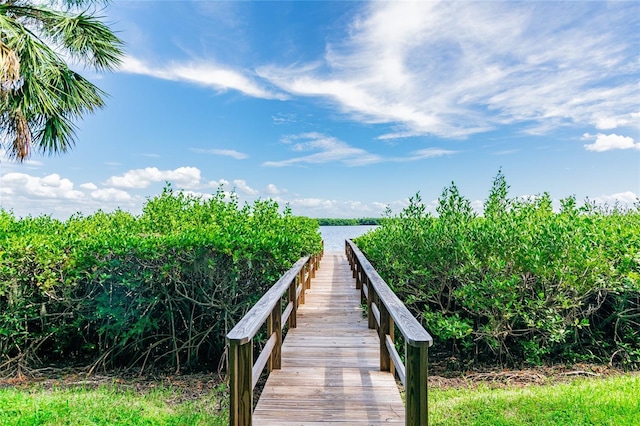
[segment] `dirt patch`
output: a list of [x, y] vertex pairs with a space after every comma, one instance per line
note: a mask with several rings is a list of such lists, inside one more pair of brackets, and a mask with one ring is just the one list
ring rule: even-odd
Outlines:
[[430, 365], [428, 383], [431, 388], [445, 389], [450, 388], [475, 388], [479, 386], [487, 386], [493, 388], [520, 387], [535, 385], [544, 385], [567, 382], [582, 377], [602, 378], [629, 373], [606, 365], [588, 364], [576, 364], [574, 365], [562, 365], [544, 366], [515, 370], [510, 370], [498, 368], [492, 368], [463, 371], [453, 371], [442, 368], [437, 365]]

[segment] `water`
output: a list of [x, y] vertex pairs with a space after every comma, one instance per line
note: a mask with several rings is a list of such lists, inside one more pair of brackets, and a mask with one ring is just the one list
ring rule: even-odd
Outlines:
[[377, 225], [360, 225], [358, 226], [320, 226], [320, 232], [324, 241], [324, 248], [325, 252], [337, 252], [344, 253], [345, 247], [345, 240], [355, 238], [365, 233], [370, 230], [377, 228]]

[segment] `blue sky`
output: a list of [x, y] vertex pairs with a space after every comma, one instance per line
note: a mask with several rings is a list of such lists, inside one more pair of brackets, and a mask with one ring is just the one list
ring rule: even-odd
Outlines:
[[315, 217], [349, 217], [380, 216], [387, 205], [397, 214], [417, 191], [432, 209], [443, 188], [454, 181], [462, 193], [480, 207], [499, 169], [506, 175], [512, 197], [549, 193], [556, 200], [572, 195], [601, 202], [634, 203], [640, 191], [640, 2], [389, 2], [115, 1], [102, 12], [127, 45], [123, 66], [113, 74], [85, 74], [110, 95], [105, 108], [79, 122], [76, 147], [66, 155], [50, 157], [36, 154], [22, 165], [0, 157], [0, 206], [20, 216], [46, 214], [63, 219], [74, 213], [121, 208], [138, 214], [146, 199], [160, 193], [166, 181], [191, 193], [207, 196], [220, 187], [235, 192], [243, 203], [271, 197], [297, 214]]

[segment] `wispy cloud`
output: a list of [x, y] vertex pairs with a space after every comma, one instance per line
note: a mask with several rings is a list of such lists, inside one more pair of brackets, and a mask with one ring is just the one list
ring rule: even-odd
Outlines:
[[348, 166], [361, 166], [385, 162], [401, 162], [414, 161], [454, 154], [458, 152], [439, 148], [427, 148], [415, 151], [404, 157], [386, 157], [371, 153], [363, 149], [354, 147], [334, 137], [314, 132], [297, 135], [283, 137], [283, 143], [290, 145], [293, 152], [301, 152], [316, 151], [313, 153], [279, 161], [267, 161], [262, 165], [272, 167], [281, 167], [299, 164], [318, 164], [334, 162], [342, 163]]
[[292, 113], [279, 113], [272, 116], [272, 120], [274, 124], [278, 125], [285, 124], [290, 124], [298, 122], [296, 114]]
[[449, 150], [438, 148], [426, 148], [420, 150], [414, 151], [410, 157], [405, 158], [399, 158], [391, 159], [391, 161], [414, 161], [450, 155], [458, 153], [458, 151]]
[[638, 124], [631, 119], [637, 113], [640, 88], [637, 83], [639, 67], [637, 60], [638, 33], [629, 17], [638, 15], [638, 5], [633, 3], [503, 2], [370, 2], [366, 11], [353, 20], [345, 38], [327, 45], [323, 66], [290, 67], [266, 66], [256, 69], [259, 75], [291, 94], [328, 99], [353, 118], [373, 123], [393, 123], [401, 125], [399, 131], [381, 137], [388, 138], [428, 134], [444, 137], [461, 137], [512, 124], [525, 125], [528, 133], [544, 133], [562, 126], [579, 124], [607, 129]]
[[640, 142], [635, 142], [633, 138], [614, 134], [610, 134], [608, 135], [600, 133], [596, 135], [583, 134], [583, 140], [596, 140], [592, 143], [583, 145], [589, 151], [601, 152], [618, 149], [633, 149], [640, 150]]
[[276, 167], [290, 166], [297, 164], [317, 164], [333, 162], [340, 162], [349, 166], [355, 166], [369, 164], [379, 162], [383, 160], [380, 156], [368, 153], [366, 150], [353, 147], [342, 141], [336, 138], [318, 133], [312, 132], [287, 137], [282, 141], [287, 144], [291, 144], [291, 150], [295, 152], [301, 152], [316, 151], [314, 153], [280, 161], [268, 161], [262, 164], [265, 166]]
[[267, 89], [264, 85], [259, 83], [247, 71], [243, 72], [227, 68], [216, 64], [203, 62], [197, 63], [171, 64], [160, 66], [152, 66], [139, 59], [129, 56], [124, 59], [120, 71], [127, 73], [145, 75], [161, 79], [175, 81], [181, 81], [213, 88], [220, 91], [231, 90], [236, 90], [248, 96], [267, 99], [287, 99], [284, 94]]
[[249, 158], [247, 154], [235, 150], [229, 149], [200, 149], [194, 148], [190, 150], [198, 153], [210, 154], [224, 156], [228, 156], [238, 160]]
[[520, 151], [516, 149], [509, 149], [507, 150], [503, 150], [494, 152], [493, 155], [511, 155], [516, 153]]

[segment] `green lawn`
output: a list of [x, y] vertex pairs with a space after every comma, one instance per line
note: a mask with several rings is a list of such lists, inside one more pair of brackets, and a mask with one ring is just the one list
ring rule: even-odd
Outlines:
[[634, 374], [601, 379], [593, 378], [576, 380], [569, 383], [541, 386], [530, 386], [522, 388], [498, 389], [481, 388], [473, 389], [434, 389], [429, 391], [429, 425], [489, 425], [493, 426], [512, 425], [554, 425], [635, 426], [640, 425], [640, 375]]
[[51, 390], [39, 388], [24, 390], [10, 388], [0, 389], [0, 426], [52, 425], [194, 425], [228, 425], [228, 420], [226, 410], [219, 411], [220, 401], [212, 394], [197, 400], [178, 403], [172, 402], [181, 390], [164, 389], [143, 393], [120, 389], [114, 386], [103, 386], [97, 389], [55, 389]]
[[[429, 425], [488, 425], [493, 426], [510, 425], [633, 426], [640, 425], [640, 374], [629, 374], [604, 379], [596, 378], [578, 379], [568, 383], [540, 386], [535, 385], [519, 388], [493, 389], [486, 387], [471, 389], [429, 389]], [[226, 410], [219, 408], [227, 406], [226, 401], [220, 401], [220, 391], [213, 391], [195, 399], [181, 398], [181, 389], [163, 388], [141, 393], [109, 385], [98, 388], [48, 389], [35, 386], [28, 389], [8, 388], [0, 389], [0, 425], [209, 425], [227, 425], [228, 421]]]

